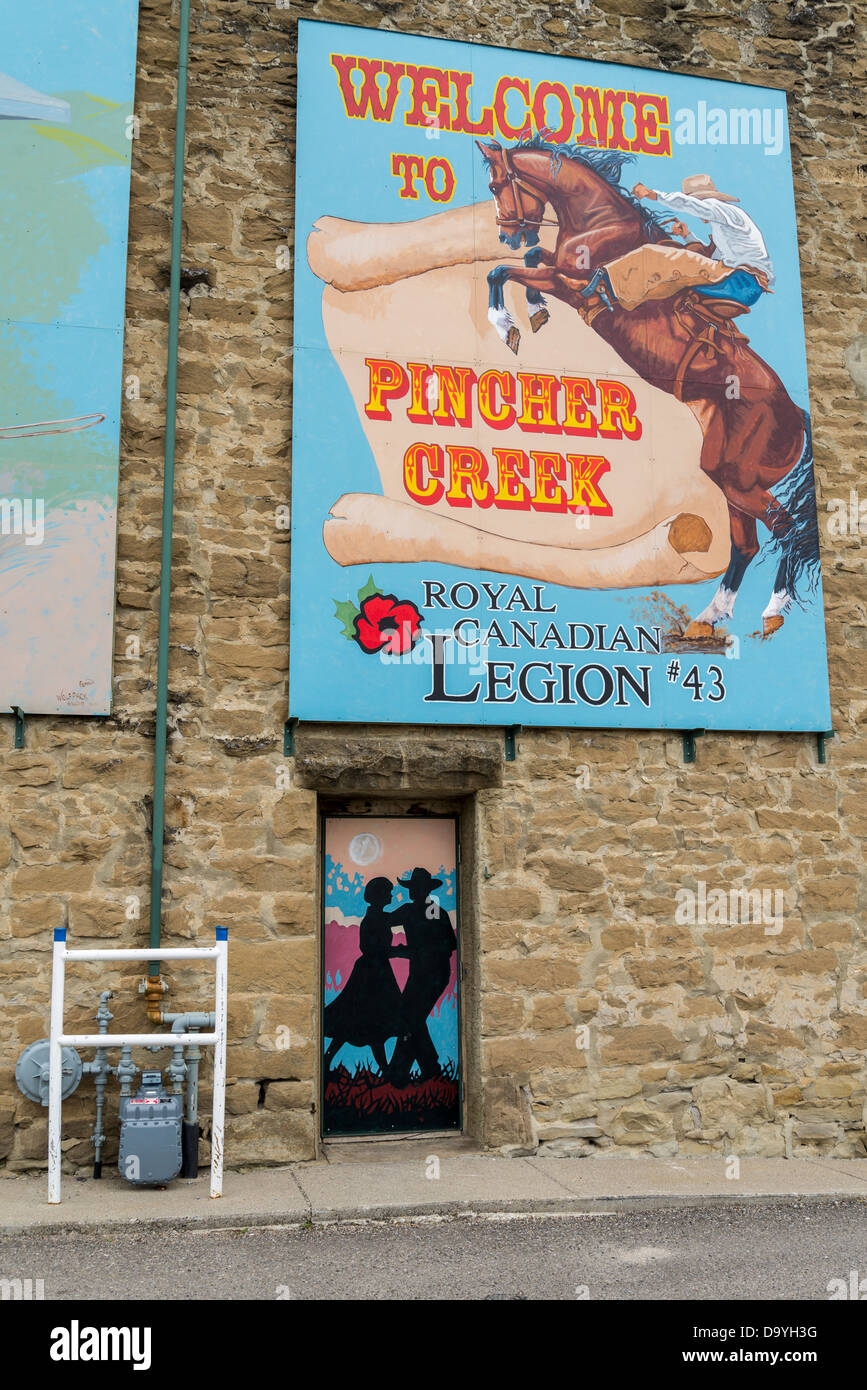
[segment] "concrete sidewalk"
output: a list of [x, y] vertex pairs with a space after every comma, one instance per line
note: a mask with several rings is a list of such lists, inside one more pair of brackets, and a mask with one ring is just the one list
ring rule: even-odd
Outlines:
[[437, 1154], [436, 1140], [412, 1146], [418, 1155], [393, 1159], [389, 1153], [224, 1174], [224, 1197], [211, 1201], [207, 1170], [195, 1181], [176, 1180], [165, 1190], [131, 1188], [115, 1172], [98, 1181], [64, 1177], [60, 1206], [47, 1205], [45, 1175], [8, 1175], [0, 1183], [0, 1234], [56, 1228], [124, 1228], [152, 1225], [212, 1227], [258, 1226], [514, 1213], [532, 1214], [673, 1209], [753, 1200], [763, 1203], [802, 1198], [823, 1200], [860, 1199], [867, 1212], [867, 1159], [742, 1159], [738, 1178], [726, 1176], [732, 1162], [721, 1156], [675, 1159], [613, 1157], [594, 1159], [503, 1158], [467, 1153], [438, 1157], [439, 1177], [430, 1156]]

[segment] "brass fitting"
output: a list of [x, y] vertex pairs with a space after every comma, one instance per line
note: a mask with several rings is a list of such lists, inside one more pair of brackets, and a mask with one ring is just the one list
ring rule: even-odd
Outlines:
[[160, 975], [146, 977], [143, 992], [145, 996], [147, 1016], [150, 1022], [157, 1024], [162, 1022], [162, 995], [167, 992], [167, 985]]

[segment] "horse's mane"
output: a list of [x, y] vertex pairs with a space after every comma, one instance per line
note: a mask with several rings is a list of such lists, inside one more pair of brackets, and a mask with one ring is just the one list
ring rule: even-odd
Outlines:
[[656, 241], [669, 236], [669, 225], [674, 219], [673, 215], [653, 213], [634, 197], [620, 182], [623, 165], [634, 162], [634, 157], [631, 153], [608, 149], [599, 149], [567, 143], [556, 143], [545, 139], [546, 131], [519, 140], [510, 150], [514, 153], [526, 150], [546, 152], [550, 154], [552, 175], [556, 181], [562, 159], [583, 164], [608, 183], [639, 216], [643, 233], [649, 240]]

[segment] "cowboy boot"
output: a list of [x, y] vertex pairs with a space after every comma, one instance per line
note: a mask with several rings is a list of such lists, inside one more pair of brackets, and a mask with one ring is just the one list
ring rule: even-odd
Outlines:
[[584, 287], [579, 292], [583, 299], [588, 300], [595, 295], [609, 311], [613, 311], [617, 298], [605, 266], [598, 268]]

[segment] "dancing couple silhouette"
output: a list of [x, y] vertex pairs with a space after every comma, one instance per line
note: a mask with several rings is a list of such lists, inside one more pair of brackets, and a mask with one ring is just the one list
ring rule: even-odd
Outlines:
[[[341, 993], [324, 1010], [324, 1035], [331, 1039], [325, 1054], [325, 1073], [344, 1044], [370, 1047], [382, 1078], [399, 1088], [408, 1085], [413, 1062], [417, 1060], [423, 1081], [439, 1074], [438, 1056], [427, 1025], [427, 1018], [449, 981], [451, 956], [458, 944], [450, 917], [430, 895], [443, 883], [423, 868], [415, 866], [409, 878], [397, 882], [408, 889], [410, 901], [386, 913], [385, 908], [391, 902], [394, 886], [387, 877], [375, 877], [365, 885], [364, 898], [368, 906], [359, 928], [360, 955]], [[392, 958], [407, 958], [410, 970], [402, 993], [390, 964]], [[392, 945], [392, 932], [397, 927], [404, 931], [405, 945]], [[398, 1039], [390, 1063], [386, 1059], [385, 1043], [392, 1037]]]

